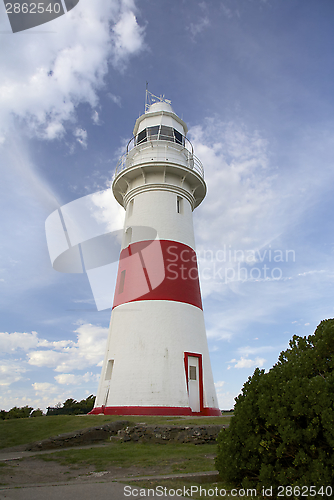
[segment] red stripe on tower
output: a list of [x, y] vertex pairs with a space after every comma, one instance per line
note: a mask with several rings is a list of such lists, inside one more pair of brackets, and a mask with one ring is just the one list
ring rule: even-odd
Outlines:
[[121, 251], [113, 308], [125, 303], [142, 300], [165, 300], [176, 301], [190, 304], [202, 309], [202, 304], [196, 254], [194, 250], [187, 245], [177, 242], [162, 240], [155, 240], [151, 241], [144, 241], [131, 244]]

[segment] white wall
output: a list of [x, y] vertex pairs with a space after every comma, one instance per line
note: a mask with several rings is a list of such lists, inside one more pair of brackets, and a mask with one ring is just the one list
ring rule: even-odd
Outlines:
[[100, 386], [95, 406], [101, 406], [104, 402], [105, 393], [110, 382], [104, 380], [108, 359], [114, 359], [114, 363], [107, 406], [158, 406], [189, 407], [189, 403], [184, 362], [184, 352], [192, 352], [203, 355], [204, 407], [218, 407], [211, 368], [205, 330], [204, 319], [202, 310], [189, 304], [169, 301], [155, 301], [134, 302], [121, 305], [113, 310], [111, 319], [106, 358], [103, 366]]

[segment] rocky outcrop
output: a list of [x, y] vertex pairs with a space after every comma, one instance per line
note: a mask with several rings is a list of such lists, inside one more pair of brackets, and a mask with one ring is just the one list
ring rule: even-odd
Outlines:
[[37, 451], [57, 449], [88, 445], [96, 443], [100, 441], [113, 440], [131, 441], [143, 443], [151, 442], [158, 443], [165, 443], [169, 441], [184, 443], [192, 443], [196, 444], [215, 443], [219, 432], [227, 427], [227, 425], [208, 425], [180, 426], [152, 425], [140, 424], [134, 425], [127, 421], [117, 421], [100, 426], [84, 429], [69, 433], [63, 434], [43, 440], [32, 443], [26, 446], [26, 451]]
[[182, 443], [187, 443], [202, 444], [215, 443], [220, 430], [225, 429], [226, 426], [222, 425], [184, 426], [149, 425], [139, 425], [129, 426], [118, 431], [118, 437], [123, 439], [123, 441], [134, 441], [142, 443], [151, 442], [160, 443], [164, 443], [171, 441]]
[[43, 440], [32, 443], [27, 445], [26, 451], [38, 451], [72, 447], [75, 446], [81, 446], [107, 440], [111, 436], [117, 436], [118, 431], [128, 426], [131, 423], [128, 421], [117, 421], [96, 427], [92, 427], [68, 433], [63, 434]]

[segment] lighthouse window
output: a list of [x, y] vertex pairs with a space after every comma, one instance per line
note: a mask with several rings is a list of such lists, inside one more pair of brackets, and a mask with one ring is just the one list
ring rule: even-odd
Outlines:
[[174, 130], [170, 127], [166, 127], [168, 126], [161, 125], [160, 135], [160, 139], [174, 142], [173, 131]]
[[134, 200], [131, 200], [129, 204], [128, 213], [129, 218], [133, 213]]
[[137, 144], [144, 142], [148, 141], [147, 140], [146, 133], [146, 129], [145, 129], [139, 133], [137, 137]]
[[174, 142], [178, 144], [184, 145], [185, 139], [183, 135], [174, 128], [163, 125], [156, 125], [158, 126], [153, 126], [143, 130], [137, 135], [136, 140], [137, 145], [148, 141], [155, 140], [162, 140]]
[[159, 126], [155, 126], [147, 128], [147, 134], [149, 138], [149, 140], [157, 140], [158, 138], [159, 130]]
[[114, 363], [114, 361], [113, 359], [109, 359], [108, 362], [105, 376], [105, 380], [110, 380], [111, 378], [112, 371]]
[[196, 373], [196, 366], [189, 366], [189, 380], [197, 380]]
[[183, 144], [183, 138], [182, 134], [175, 129], [174, 130], [175, 142], [179, 144]]
[[180, 213], [178, 214], [182, 213], [182, 198], [178, 196], [177, 197], [177, 213]]
[[121, 273], [120, 277], [119, 288], [118, 292], [119, 294], [123, 292], [124, 291], [124, 287], [125, 279], [126, 270], [123, 270]]

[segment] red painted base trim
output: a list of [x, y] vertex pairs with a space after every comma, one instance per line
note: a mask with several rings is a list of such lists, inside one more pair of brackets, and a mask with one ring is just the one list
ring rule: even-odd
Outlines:
[[150, 407], [138, 406], [116, 406], [114, 407], [96, 407], [88, 414], [93, 415], [101, 414], [108, 415], [135, 415], [178, 416], [222, 416], [221, 411], [217, 408], [205, 408], [200, 412], [194, 412], [188, 407], [165, 407], [167, 406], [160, 407], [154, 406]]

